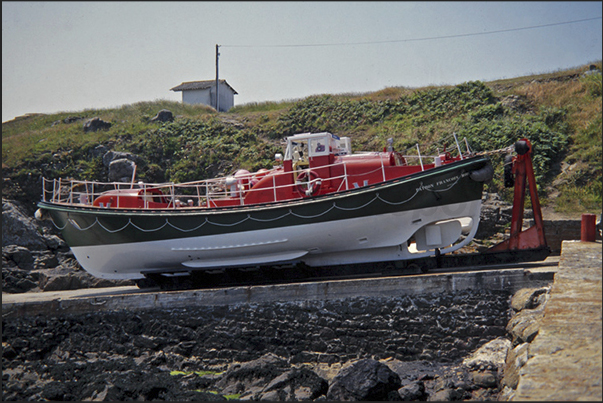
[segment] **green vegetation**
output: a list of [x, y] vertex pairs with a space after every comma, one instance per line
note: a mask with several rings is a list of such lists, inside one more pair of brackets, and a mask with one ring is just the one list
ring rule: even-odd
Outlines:
[[[174, 370], [170, 372], [170, 376], [185, 376], [195, 374], [198, 376], [211, 375], [220, 375], [224, 373], [224, 371], [220, 372], [210, 371], [184, 371]], [[242, 394], [238, 394], [230, 394], [222, 395], [226, 400], [238, 400]], [[221, 395], [219, 392], [212, 390], [206, 390], [198, 389], [194, 391], [205, 393], [209, 393], [215, 395]]]
[[[388, 88], [373, 93], [312, 96], [304, 99], [241, 105], [226, 113], [217, 113], [211, 108], [166, 101], [144, 102], [118, 108], [22, 117], [2, 124], [4, 196], [35, 203], [41, 192], [39, 178], [73, 177], [79, 179], [106, 180], [106, 169], [96, 148], [101, 145], [110, 150], [130, 152], [141, 157], [137, 169], [137, 179], [155, 182], [171, 181], [180, 182], [208, 178], [243, 168], [251, 171], [271, 166], [274, 153], [282, 151], [281, 139], [295, 133], [325, 131], [352, 138], [354, 151], [382, 149], [388, 138], [393, 138], [396, 150], [413, 154], [416, 143], [428, 154], [445, 147], [455, 148], [453, 133], [462, 141], [465, 137], [475, 152], [505, 148], [526, 137], [534, 147], [533, 161], [542, 202], [560, 212], [600, 213], [602, 186], [601, 74], [585, 75], [588, 65], [574, 69], [486, 83], [475, 81], [458, 85], [412, 89], [400, 87]], [[495, 179], [486, 187], [489, 192], [498, 192], [509, 202], [512, 191], [503, 187], [502, 156], [493, 156]], [[113, 125], [107, 130], [84, 134], [82, 126], [86, 120], [97, 116]], [[153, 123], [149, 120], [161, 109], [169, 109], [176, 117], [172, 123]], [[82, 118], [71, 123], [65, 123], [70, 116]]]
[[[232, 394], [222, 395], [226, 400], [239, 400], [239, 399], [241, 395], [240, 393], [236, 394]], [[217, 395], [219, 395], [219, 392], [213, 391], [196, 390], [199, 392], [203, 392], [212, 394]]]
[[197, 376], [212, 375], [220, 375], [224, 373], [224, 371], [220, 372], [212, 371], [184, 371], [174, 370], [170, 372], [171, 377], [172, 376], [176, 376], [180, 375], [184, 376], [192, 374], [196, 374]]

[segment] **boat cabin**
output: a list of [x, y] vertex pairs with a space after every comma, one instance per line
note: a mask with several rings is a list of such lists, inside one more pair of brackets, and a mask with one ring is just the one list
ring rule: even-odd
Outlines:
[[351, 154], [351, 140], [347, 136], [342, 138], [327, 132], [321, 133], [312, 133], [298, 134], [287, 138], [287, 146], [284, 159], [286, 171], [289, 165], [288, 161], [291, 161], [291, 170], [295, 170], [312, 167], [324, 166], [334, 163], [336, 156], [346, 155]]

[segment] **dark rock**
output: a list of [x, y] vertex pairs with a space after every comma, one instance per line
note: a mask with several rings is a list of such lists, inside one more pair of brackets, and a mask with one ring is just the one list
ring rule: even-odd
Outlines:
[[18, 267], [24, 270], [34, 270], [34, 259], [32, 253], [26, 247], [14, 245], [9, 245], [7, 246], [3, 246], [2, 251], [3, 257], [16, 263]]
[[158, 112], [156, 116], [150, 119], [150, 122], [170, 122], [174, 120], [174, 117], [172, 112], [166, 109], [163, 109]]
[[2, 271], [2, 291], [8, 293], [21, 293], [26, 292], [38, 287], [39, 276], [38, 273], [20, 269], [15, 267], [12, 268], [3, 266]]
[[54, 268], [59, 265], [59, 261], [57, 257], [54, 253], [46, 252], [41, 255], [36, 257], [34, 263], [35, 269], [45, 269]]
[[378, 361], [371, 359], [363, 359], [340, 371], [333, 380], [329, 388], [327, 395], [327, 400], [352, 400], [359, 401], [370, 400], [374, 401], [387, 399], [388, 395], [391, 391], [397, 391], [401, 386], [400, 377], [386, 365]]
[[82, 284], [79, 278], [76, 277], [71, 273], [64, 275], [52, 276], [48, 276], [44, 273], [42, 273], [42, 277], [40, 283], [40, 288], [44, 291], [50, 291], [71, 290], [78, 289], [82, 288]]
[[46, 235], [45, 234], [44, 239], [48, 248], [52, 250], [61, 250], [65, 251], [70, 249], [69, 248], [64, 240], [56, 235]]
[[238, 365], [229, 368], [222, 379], [216, 383], [216, 387], [220, 388], [223, 394], [235, 394], [245, 392], [245, 394], [254, 396], [262, 391], [263, 387], [283, 373], [288, 367], [285, 360], [270, 353], [268, 353], [258, 359]]
[[446, 388], [436, 392], [435, 394], [429, 397], [428, 401], [453, 401], [462, 400], [465, 393], [462, 389], [458, 388], [456, 389], [450, 388]]
[[69, 392], [69, 388], [68, 384], [61, 382], [52, 381], [45, 385], [41, 393], [41, 397], [45, 400], [56, 401], [65, 401], [74, 400], [72, 395]]
[[99, 288], [132, 285], [135, 283], [129, 280], [111, 280], [94, 277], [83, 270], [79, 270], [68, 266], [59, 266], [53, 269], [48, 269], [39, 271], [39, 281], [38, 286], [43, 291], [54, 291], [73, 290], [85, 288]]
[[2, 202], [2, 246], [13, 245], [17, 245], [32, 250], [43, 250], [47, 248], [46, 242], [32, 217], [27, 216], [16, 202], [3, 199]]
[[[224, 396], [240, 394], [240, 399], [305, 399], [326, 400], [321, 378], [340, 381], [347, 367], [334, 377], [335, 368], [368, 357], [394, 357], [373, 365], [382, 369], [356, 374], [356, 389], [371, 389], [369, 383], [387, 384], [387, 374], [379, 377], [379, 371], [397, 373], [398, 381], [366, 400], [401, 400], [400, 386], [420, 382], [424, 384], [424, 400], [445, 389], [438, 397], [468, 399], [472, 395], [491, 399], [496, 397], [496, 388], [486, 388], [475, 385], [467, 367], [452, 363], [444, 365], [439, 361], [453, 349], [459, 362], [470, 352], [490, 339], [481, 332], [498, 325], [485, 320], [491, 317], [507, 322], [509, 293], [472, 290], [424, 295], [421, 299], [364, 297], [339, 300], [196, 307], [184, 309], [157, 309], [137, 311], [102, 311], [85, 314], [60, 312], [58, 317], [35, 316], [19, 317], [7, 311], [3, 317], [3, 400], [43, 400], [44, 385], [54, 381], [63, 383], [65, 387], [46, 392], [49, 397], [77, 400], [225, 400]], [[53, 269], [39, 270], [39, 274], [74, 276], [88, 274], [76, 268], [72, 253], [56, 252], [60, 265]], [[16, 281], [36, 273], [8, 267], [10, 261], [3, 261], [3, 276]], [[425, 347], [439, 355], [434, 362], [415, 361]], [[310, 349], [319, 339], [338, 352], [317, 353]], [[293, 367], [292, 359], [302, 353], [313, 361]], [[477, 332], [474, 339], [466, 333], [454, 335], [460, 325]], [[339, 361], [329, 366], [320, 362], [338, 357]], [[497, 373], [495, 367], [471, 371]], [[173, 370], [186, 371], [183, 375], [169, 375]], [[205, 370], [213, 371], [212, 375], [196, 375]], [[335, 325], [330, 332], [325, 329], [330, 323]], [[214, 391], [218, 394], [202, 393], [197, 390]], [[81, 287], [92, 286], [82, 280]], [[348, 393], [348, 399], [358, 398]]]
[[417, 381], [412, 383], [402, 387], [402, 388], [398, 389], [398, 392], [402, 401], [406, 401], [425, 400], [425, 387], [423, 381]]
[[141, 158], [137, 155], [126, 152], [111, 151], [107, 151], [107, 152], [103, 154], [102, 161], [103, 159], [103, 165], [107, 168], [109, 167], [112, 161], [120, 159], [127, 159], [136, 163], [140, 162]]
[[83, 126], [84, 132], [94, 132], [99, 130], [103, 130], [107, 129], [111, 127], [111, 123], [101, 120], [98, 116], [87, 121]]
[[97, 158], [102, 156], [106, 154], [109, 150], [110, 149], [106, 146], [101, 144], [102, 145], [99, 145], [89, 151], [90, 155], [94, 158]]
[[328, 382], [309, 369], [305, 368], [294, 368], [285, 372], [271, 381], [262, 391], [258, 396], [258, 400], [285, 401], [313, 400], [327, 393], [328, 387]]
[[503, 232], [506, 224], [510, 223], [512, 212], [512, 205], [503, 201], [498, 194], [492, 193], [488, 193], [484, 199], [482, 199], [482, 207], [480, 213], [480, 220], [478, 229], [474, 238], [480, 239], [489, 238], [494, 235]]
[[24, 290], [21, 292], [25, 292], [33, 289], [37, 287], [38, 287], [38, 283], [28, 278], [23, 278], [19, 280], [15, 286], [15, 288], [19, 290]]
[[75, 122], [83, 119], [82, 117], [76, 116], [70, 116], [66, 118], [62, 121], [66, 124], [74, 123]]
[[473, 372], [473, 382], [478, 386], [486, 388], [492, 388], [497, 387], [497, 379], [496, 374], [491, 371], [486, 371], [482, 372]]
[[132, 181], [133, 176], [135, 168], [135, 163], [128, 159], [122, 158], [124, 159], [117, 159], [112, 161], [109, 165], [108, 180], [111, 182], [128, 182]]
[[14, 359], [18, 355], [17, 353], [11, 345], [7, 345], [5, 348], [3, 345], [2, 353], [2, 357], [7, 360], [10, 361]]

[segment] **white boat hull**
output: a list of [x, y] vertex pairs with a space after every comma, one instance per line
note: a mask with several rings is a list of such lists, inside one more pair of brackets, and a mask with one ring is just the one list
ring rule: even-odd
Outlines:
[[[197, 270], [302, 261], [311, 266], [408, 259], [434, 255], [437, 248], [442, 253], [448, 253], [461, 248], [471, 241], [478, 227], [481, 204], [481, 199], [454, 204], [334, 221], [216, 235], [131, 243], [72, 247], [73, 252], [84, 269], [94, 276], [109, 279], [143, 279], [144, 273]], [[408, 242], [413, 236], [416, 242], [409, 247]], [[463, 230], [470, 233], [461, 241]]]

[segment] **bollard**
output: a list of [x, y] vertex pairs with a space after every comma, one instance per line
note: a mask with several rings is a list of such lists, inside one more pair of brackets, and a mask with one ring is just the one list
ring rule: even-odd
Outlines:
[[596, 215], [592, 214], [582, 214], [581, 227], [581, 242], [595, 242], [596, 226]]

